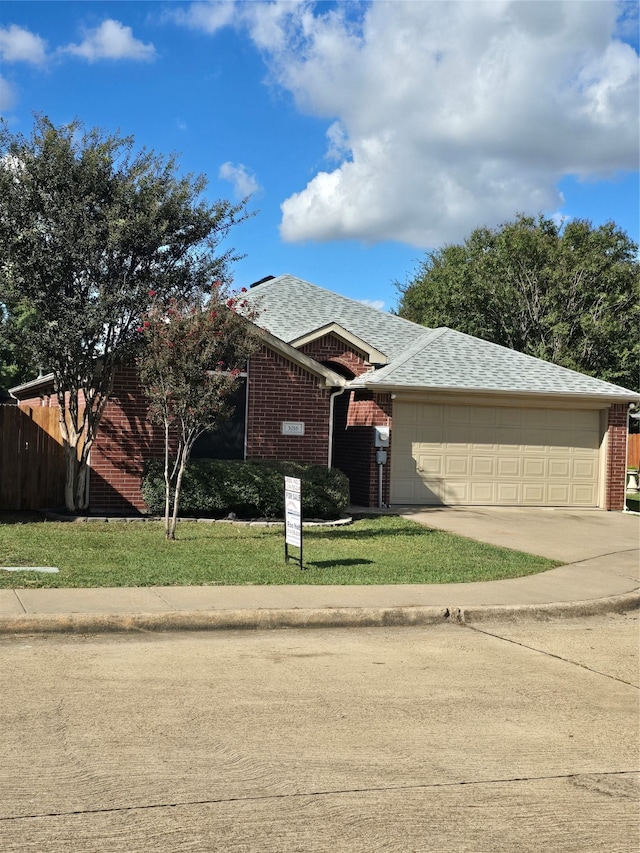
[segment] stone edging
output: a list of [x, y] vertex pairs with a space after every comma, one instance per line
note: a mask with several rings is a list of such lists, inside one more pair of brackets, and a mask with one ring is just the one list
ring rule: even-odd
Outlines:
[[[109, 522], [130, 523], [136, 523], [154, 521], [163, 521], [163, 516], [108, 516], [104, 515], [72, 516], [61, 513], [54, 510], [39, 510], [46, 520], [75, 523]], [[284, 526], [284, 520], [270, 520], [227, 518], [217, 519], [211, 518], [179, 517], [177, 522], [194, 522], [208, 524], [230, 524], [236, 526], [263, 527], [280, 527]], [[354, 521], [350, 515], [341, 518], [327, 521], [321, 520], [315, 520], [303, 521], [303, 527], [330, 527], [350, 525]]]

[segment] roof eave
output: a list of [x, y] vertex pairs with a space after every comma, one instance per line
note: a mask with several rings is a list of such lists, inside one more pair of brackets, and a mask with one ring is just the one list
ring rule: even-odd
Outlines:
[[365, 388], [379, 392], [411, 394], [416, 395], [427, 393], [454, 393], [459, 395], [482, 396], [512, 396], [536, 398], [573, 399], [598, 403], [635, 403], [640, 402], [640, 392], [630, 392], [626, 394], [616, 394], [561, 391], [538, 391], [518, 389], [475, 388], [465, 388], [457, 386], [427, 385], [419, 386], [370, 381], [366, 381], [357, 387]]
[[26, 397], [52, 387], [54, 376], [53, 372], [13, 387], [9, 389], [9, 394], [16, 399], [21, 399], [21, 397]]

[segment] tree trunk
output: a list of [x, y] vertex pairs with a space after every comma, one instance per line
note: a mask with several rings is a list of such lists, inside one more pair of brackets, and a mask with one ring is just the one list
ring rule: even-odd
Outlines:
[[169, 471], [169, 424], [165, 419], [165, 458], [164, 462], [165, 496], [165, 506], [164, 519], [165, 535], [166, 539], [170, 539], [170, 523], [171, 501], [171, 477]]
[[65, 479], [65, 507], [70, 512], [76, 512], [76, 501], [77, 489], [79, 478], [79, 462], [77, 458], [77, 454], [76, 447], [67, 440], [64, 442], [66, 474]]
[[78, 463], [78, 467], [76, 489], [76, 509], [86, 511], [89, 505], [88, 496], [88, 479], [89, 471], [88, 460], [83, 457]]
[[171, 540], [175, 540], [175, 531], [176, 531], [181, 485], [187, 459], [183, 447], [179, 462], [179, 467], [177, 475], [173, 501], [173, 511], [170, 528], [167, 532], [167, 538]]

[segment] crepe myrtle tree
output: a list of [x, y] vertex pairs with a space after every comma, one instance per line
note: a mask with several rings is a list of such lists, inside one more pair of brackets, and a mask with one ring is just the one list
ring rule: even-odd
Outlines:
[[138, 370], [144, 393], [148, 401], [150, 420], [164, 429], [165, 535], [168, 540], [175, 540], [181, 487], [185, 468], [195, 442], [204, 432], [214, 430], [234, 413], [229, 398], [237, 386], [248, 359], [258, 343], [258, 331], [251, 321], [252, 315], [243, 296], [246, 289], [231, 295], [217, 282], [206, 302], [172, 299], [167, 303], [162, 302], [152, 290], [150, 294], [154, 301], [150, 310], [137, 330], [142, 338], [141, 350], [137, 360]]
[[203, 176], [179, 175], [176, 156], [164, 157], [143, 149], [135, 153], [133, 139], [86, 128], [78, 121], [56, 128], [47, 117], [37, 116], [30, 137], [12, 134], [5, 123], [0, 123], [0, 299], [6, 336], [11, 341], [11, 326], [19, 327], [20, 347], [29, 362], [52, 374], [54, 389], [60, 405], [60, 430], [66, 454], [65, 503], [71, 513], [88, 507], [87, 482], [88, 460], [113, 384], [117, 365], [134, 357], [135, 332], [150, 304], [150, 289], [161, 299], [190, 297], [205, 293], [214, 279], [226, 280], [234, 252], [218, 250], [233, 224], [246, 218], [245, 202], [235, 205], [226, 201], [206, 202], [201, 198], [207, 182]]

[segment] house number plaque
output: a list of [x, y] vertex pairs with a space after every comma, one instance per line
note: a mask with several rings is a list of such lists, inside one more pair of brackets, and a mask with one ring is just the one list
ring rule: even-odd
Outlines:
[[304, 422], [281, 422], [281, 432], [283, 435], [300, 436], [305, 436], [305, 426]]

